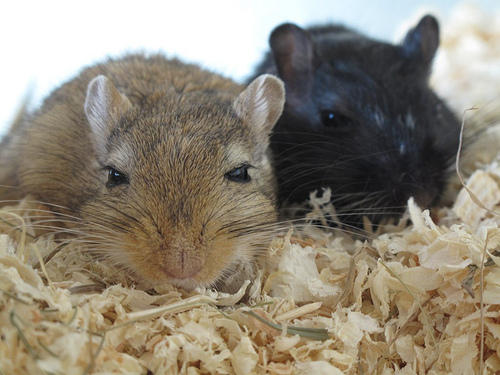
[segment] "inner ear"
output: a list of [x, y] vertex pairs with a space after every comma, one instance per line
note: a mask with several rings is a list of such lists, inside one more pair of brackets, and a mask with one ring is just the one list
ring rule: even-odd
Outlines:
[[119, 93], [111, 81], [107, 77], [100, 75], [93, 79], [88, 85], [87, 94], [84, 106], [85, 113], [89, 123], [96, 146], [97, 150], [100, 155], [105, 154], [106, 146], [107, 141], [117, 123], [123, 114], [131, 108], [131, 103], [125, 95]]
[[314, 43], [309, 33], [296, 25], [291, 23], [286, 23], [275, 28], [271, 34], [269, 42], [271, 47], [279, 76], [285, 83], [287, 94], [287, 101], [299, 105], [304, 97], [308, 97], [313, 73]]
[[253, 81], [249, 85], [238, 97], [234, 102], [233, 107], [239, 118], [246, 122], [256, 136], [256, 145], [260, 152], [264, 152], [269, 142], [269, 135], [280, 116], [283, 110], [285, 99], [285, 91], [283, 82], [276, 77], [268, 74], [265, 74], [258, 77]]
[[425, 15], [415, 27], [408, 32], [401, 46], [401, 48], [403, 55], [406, 59], [418, 61], [418, 62], [426, 67], [429, 67], [436, 53], [439, 43], [439, 25], [436, 19], [430, 15]]

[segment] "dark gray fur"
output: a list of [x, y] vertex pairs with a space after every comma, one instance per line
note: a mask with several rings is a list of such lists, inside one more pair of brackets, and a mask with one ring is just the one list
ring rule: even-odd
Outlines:
[[[445, 189], [458, 145], [460, 123], [442, 100], [429, 88], [428, 79], [433, 59], [439, 43], [439, 26], [434, 17], [428, 15], [422, 18], [416, 27], [410, 30], [400, 45], [394, 45], [372, 39], [343, 26], [333, 25], [304, 29], [289, 23], [278, 26], [270, 36], [271, 51], [257, 69], [255, 75], [267, 72], [278, 75], [285, 83], [287, 99], [284, 112], [275, 128], [271, 141], [274, 154], [274, 165], [279, 185], [279, 199], [283, 207], [288, 202], [300, 202], [307, 199], [311, 191], [329, 186], [332, 191], [332, 200], [342, 220], [346, 223], [360, 225], [362, 213], [376, 223], [385, 217], [397, 217], [404, 211], [409, 197], [413, 196], [421, 206], [426, 207], [436, 204]], [[329, 113], [333, 114], [335, 120], [325, 121]]]

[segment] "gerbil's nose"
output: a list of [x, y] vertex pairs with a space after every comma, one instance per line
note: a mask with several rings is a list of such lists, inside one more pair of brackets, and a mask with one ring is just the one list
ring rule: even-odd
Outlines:
[[202, 270], [204, 263], [203, 257], [191, 247], [183, 246], [172, 246], [166, 258], [162, 268], [169, 278], [180, 279], [187, 279], [195, 276]]
[[405, 205], [410, 197], [413, 197], [416, 203], [422, 208], [429, 208], [435, 200], [437, 198], [439, 190], [435, 187], [416, 179], [414, 175], [410, 173], [403, 173], [395, 187], [395, 198], [400, 201], [401, 204]]
[[419, 189], [412, 194], [411, 195], [414, 199], [418, 206], [424, 209], [429, 208], [433, 204], [436, 199], [438, 195], [438, 189], [434, 187], [430, 187], [426, 189]]

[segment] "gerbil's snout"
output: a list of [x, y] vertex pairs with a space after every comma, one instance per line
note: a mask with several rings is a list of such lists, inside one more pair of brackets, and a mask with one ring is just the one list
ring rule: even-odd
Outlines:
[[178, 239], [172, 243], [162, 246], [160, 252], [165, 255], [161, 267], [169, 279], [186, 279], [194, 277], [202, 270], [205, 262], [205, 257], [203, 252], [198, 250], [194, 245], [183, 239]]
[[[363, 209], [365, 215], [369, 217], [372, 222], [378, 223], [389, 217], [397, 217], [406, 210], [408, 200], [412, 197], [417, 204], [423, 209], [430, 208], [438, 201], [446, 180], [446, 173], [441, 172], [446, 169], [440, 165], [445, 163], [442, 157], [431, 148], [408, 141], [407, 152], [402, 153], [399, 148], [387, 143], [382, 147], [372, 148], [366, 158], [353, 158], [347, 169], [361, 171], [359, 175], [345, 175], [352, 178], [351, 190], [343, 190], [346, 198], [339, 207], [343, 214], [349, 215], [349, 210]], [[349, 222], [354, 224], [355, 218], [349, 216]]]
[[423, 208], [427, 208], [431, 206], [439, 195], [439, 189], [429, 181], [430, 177], [428, 176], [420, 175], [415, 171], [410, 170], [400, 174], [399, 179], [392, 186], [392, 193], [395, 203], [402, 206], [405, 206], [409, 198], [413, 197], [416, 203]]
[[[211, 286], [220, 278], [223, 273], [234, 261], [234, 242], [214, 239], [216, 228], [209, 228], [204, 232], [195, 221], [183, 221], [181, 225], [177, 225], [170, 220], [166, 220], [159, 231], [156, 226], [145, 225], [146, 230], [144, 236], [136, 237], [134, 235], [128, 236], [126, 242], [132, 244], [123, 249], [125, 253], [131, 260], [127, 263], [133, 266], [134, 273], [141, 279], [153, 285], [167, 283], [171, 283], [189, 290], [201, 285], [207, 287]], [[187, 223], [191, 223], [189, 228], [183, 228]]]
[[439, 190], [437, 187], [433, 186], [434, 187], [430, 187], [427, 189], [419, 189], [410, 195], [414, 198], [414, 199], [417, 204], [418, 205], [423, 208], [428, 208], [432, 206], [435, 202], [439, 196]]

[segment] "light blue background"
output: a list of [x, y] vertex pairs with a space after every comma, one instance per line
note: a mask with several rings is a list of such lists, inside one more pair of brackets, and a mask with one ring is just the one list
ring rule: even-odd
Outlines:
[[[379, 38], [394, 41], [401, 24], [424, 10], [432, 10], [435, 15], [445, 18], [460, 2], [451, 0], [418, 1], [404, 0], [363, 1], [333, 0], [261, 0], [252, 1], [234, 0], [120, 1], [116, 0], [62, 1], [19, 1], [3, 2], [0, 8], [0, 104], [0, 134], [5, 131], [20, 104], [21, 99], [31, 87], [33, 92], [32, 106], [37, 106], [42, 98], [55, 87], [77, 73], [80, 68], [106, 56], [141, 49], [148, 51], [163, 51], [169, 55], [180, 57], [187, 61], [195, 62], [240, 81], [248, 75], [267, 49], [268, 35], [275, 26], [287, 20], [304, 26], [327, 21], [341, 22]], [[500, 6], [500, 0], [476, 0], [485, 9], [497, 10]]]

